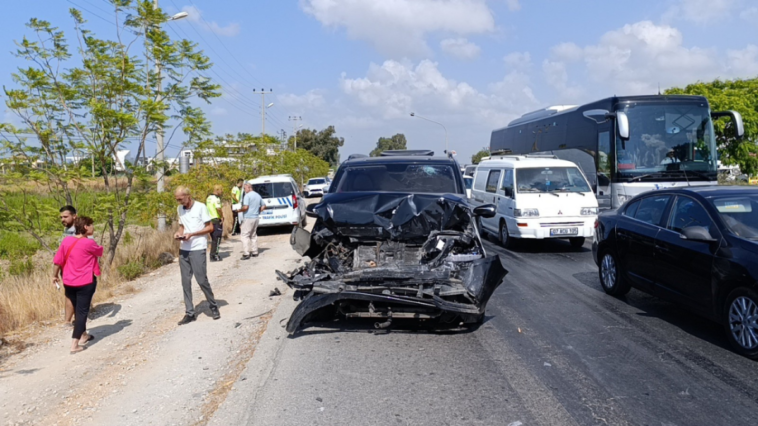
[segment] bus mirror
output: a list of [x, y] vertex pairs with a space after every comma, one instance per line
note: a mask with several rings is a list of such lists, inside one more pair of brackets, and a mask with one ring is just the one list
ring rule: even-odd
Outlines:
[[603, 109], [594, 109], [592, 110], [588, 110], [583, 112], [584, 117], [594, 121], [599, 124], [604, 122], [608, 120], [608, 116], [609, 112]]
[[729, 110], [730, 111], [712, 112], [711, 115], [712, 118], [717, 119], [723, 117], [730, 117], [732, 121], [734, 127], [735, 133], [736, 138], [742, 138], [744, 135], [744, 126], [741, 114], [737, 111]]
[[624, 141], [628, 140], [630, 137], [630, 131], [628, 118], [624, 111], [617, 111], [615, 115], [616, 116], [616, 120], [618, 132], [619, 137]]

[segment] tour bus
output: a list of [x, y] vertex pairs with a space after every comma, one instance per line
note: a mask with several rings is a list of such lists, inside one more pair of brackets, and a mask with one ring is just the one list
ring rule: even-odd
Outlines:
[[514, 154], [547, 153], [576, 163], [584, 172], [594, 190], [601, 208], [617, 208], [633, 196], [646, 191], [673, 187], [717, 184], [717, 144], [713, 127], [713, 119], [729, 117], [733, 137], [741, 138], [744, 132], [741, 114], [735, 111], [711, 112], [706, 97], [683, 95], [639, 96], [613, 97], [580, 106], [554, 106], [529, 113], [509, 123], [507, 127], [495, 130], [491, 134], [490, 150], [494, 154]]
[[471, 201], [471, 205], [495, 204], [497, 213], [493, 218], [477, 218], [477, 226], [480, 232], [487, 231], [496, 235], [504, 247], [510, 248], [516, 239], [544, 239], [557, 238], [568, 239], [573, 247], [582, 247], [586, 238], [594, 236], [594, 224], [597, 216], [598, 206], [596, 198], [585, 176], [574, 163], [559, 159], [552, 155], [534, 155], [518, 156], [506, 155], [487, 158], [480, 162], [475, 173]]

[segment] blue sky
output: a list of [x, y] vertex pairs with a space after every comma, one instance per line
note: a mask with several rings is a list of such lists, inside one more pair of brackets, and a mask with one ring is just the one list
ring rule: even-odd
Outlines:
[[[578, 104], [613, 95], [646, 94], [669, 87], [718, 78], [750, 78], [758, 76], [758, 3], [753, 0], [670, 0], [621, 2], [593, 0], [273, 0], [238, 1], [218, 0], [159, 0], [166, 13], [189, 12], [190, 18], [166, 24], [172, 37], [188, 38], [198, 43], [215, 64], [213, 77], [224, 86], [224, 97], [204, 107], [216, 133], [261, 132], [260, 95], [253, 95], [252, 88], [274, 90], [265, 100], [276, 104], [267, 112], [266, 131], [293, 133], [289, 116], [301, 116], [306, 127], [320, 129], [332, 124], [345, 140], [342, 156], [371, 151], [379, 137], [404, 132], [411, 148], [445, 149], [442, 127], [408, 115], [411, 111], [447, 126], [451, 148], [457, 151], [460, 163], [468, 163], [473, 152], [489, 144], [490, 132], [524, 113], [553, 104]], [[0, 83], [12, 86], [10, 75], [20, 63], [11, 54], [14, 42], [30, 32], [23, 25], [32, 17], [46, 19], [70, 34], [73, 26], [67, 11], [71, 7], [81, 8], [97, 35], [106, 36], [114, 32], [107, 0], [38, 0], [6, 4], [0, 27]], [[169, 154], [175, 154], [182, 141], [180, 135], [170, 142]], [[12, 120], [6, 110], [4, 120]]]

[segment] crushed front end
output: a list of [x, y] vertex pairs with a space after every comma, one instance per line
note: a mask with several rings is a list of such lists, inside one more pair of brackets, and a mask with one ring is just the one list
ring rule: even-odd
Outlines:
[[287, 274], [277, 271], [280, 278], [295, 290], [295, 299], [301, 301], [289, 319], [286, 331], [293, 333], [320, 313], [335, 314], [350, 318], [375, 318], [377, 327], [388, 327], [394, 319], [404, 318], [448, 322], [478, 323], [482, 321], [486, 304], [507, 273], [497, 256], [487, 257], [475, 227], [471, 210], [463, 200], [452, 195], [356, 194], [334, 194], [313, 209], [318, 217], [312, 234], [301, 228], [294, 229], [291, 241], [295, 250], [313, 260]]

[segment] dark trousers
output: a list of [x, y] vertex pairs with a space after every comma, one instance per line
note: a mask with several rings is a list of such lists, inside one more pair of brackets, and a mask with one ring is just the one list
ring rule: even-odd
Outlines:
[[241, 234], [240, 233], [241, 231], [240, 227], [239, 216], [239, 212], [237, 211], [233, 211], [233, 218], [234, 216], [233, 227], [231, 233], [233, 235]]
[[211, 308], [217, 308], [218, 306], [215, 299], [207, 277], [207, 271], [206, 250], [186, 251], [181, 250], [179, 257], [179, 261], [186, 313], [188, 315], [194, 316], [195, 314], [192, 296], [191, 280], [193, 275], [204, 294]]
[[220, 219], [212, 219], [212, 223], [215, 230], [211, 233], [211, 256], [218, 256], [220, 243], [222, 238], [223, 232], [223, 226]]
[[97, 282], [94, 276], [91, 284], [80, 286], [69, 286], [64, 284], [65, 294], [67, 298], [71, 300], [74, 308], [75, 316], [74, 329], [71, 337], [75, 339], [80, 339], [83, 334], [86, 330], [86, 323], [93, 296], [96, 290]]

